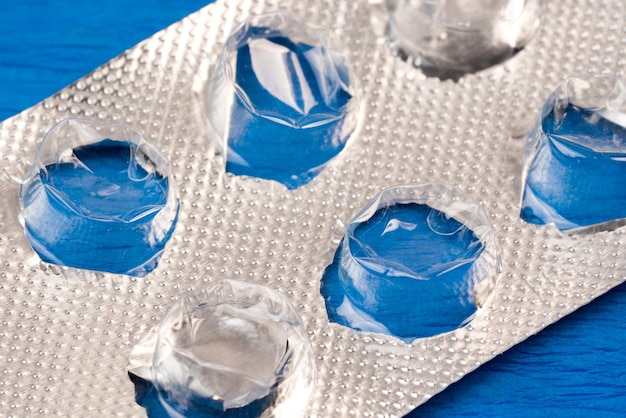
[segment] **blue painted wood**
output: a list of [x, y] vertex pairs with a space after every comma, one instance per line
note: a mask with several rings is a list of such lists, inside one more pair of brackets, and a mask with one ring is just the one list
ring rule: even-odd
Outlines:
[[3, 2], [0, 14], [0, 121], [5, 119], [41, 101], [147, 37], [212, 2], [211, 0], [187, 0], [183, 1], [149, 0], [138, 1], [120, 0], [107, 1], [103, 0], [86, 1], [62, 0], [25, 0]]

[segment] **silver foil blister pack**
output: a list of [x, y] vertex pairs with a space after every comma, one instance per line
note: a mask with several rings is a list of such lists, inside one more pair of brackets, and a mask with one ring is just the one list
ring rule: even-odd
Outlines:
[[[386, 12], [383, 3], [330, 1], [284, 2], [242, 0], [216, 2], [149, 38], [43, 102], [0, 124], [0, 192], [3, 202], [0, 214], [0, 298], [2, 326], [0, 333], [0, 414], [9, 416], [68, 415], [74, 416], [107, 415], [142, 416], [146, 413], [137, 403], [127, 369], [131, 349], [156, 325], [181, 293], [224, 279], [233, 279], [266, 286], [286, 296], [297, 310], [308, 333], [316, 362], [317, 379], [307, 416], [402, 416], [484, 363], [626, 280], [623, 227], [564, 233], [553, 226], [528, 224], [520, 219], [524, 144], [546, 97], [566, 76], [623, 75], [625, 3], [618, 1], [545, 1], [540, 31], [523, 50], [504, 63], [452, 81], [429, 77], [394, 55], [385, 38]], [[439, 183], [453, 187], [480, 204], [490, 220], [500, 252], [500, 271], [494, 288], [469, 324], [452, 332], [407, 342], [382, 334], [361, 332], [329, 322], [320, 287], [325, 268], [330, 265], [349, 221], [366, 202], [387, 186], [414, 183]], [[282, 10], [308, 21], [331, 27], [346, 49], [359, 90], [357, 125], [344, 150], [311, 182], [291, 191], [274, 182], [225, 174], [225, 158], [208, 135], [203, 114], [205, 88], [229, 32], [247, 16]], [[169, 159], [180, 206], [177, 225], [157, 267], [143, 278], [87, 271], [42, 263], [26, 239], [20, 219], [19, 189], [44, 135], [55, 123], [70, 116], [126, 124], [138, 130]]]

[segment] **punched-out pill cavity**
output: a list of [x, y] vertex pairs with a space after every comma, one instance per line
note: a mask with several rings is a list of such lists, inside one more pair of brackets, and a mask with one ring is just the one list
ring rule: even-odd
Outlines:
[[387, 334], [409, 342], [417, 338], [432, 336], [457, 329], [470, 321], [478, 307], [486, 301], [495, 285], [499, 263], [493, 228], [481, 207], [462, 194], [443, 185], [424, 184], [398, 186], [385, 189], [372, 199], [349, 223], [333, 263], [325, 272], [321, 290], [330, 320], [357, 330]]
[[169, 162], [161, 152], [147, 141], [140, 132], [128, 126], [80, 119], [66, 119], [53, 126], [44, 138], [21, 187], [21, 215], [29, 243], [43, 261], [63, 266], [137, 276], [144, 276], [156, 267], [165, 245], [173, 232], [177, 220], [179, 203], [170, 179]]
[[619, 77], [597, 76], [586, 80], [571, 78], [563, 81], [546, 100], [537, 122], [526, 143], [523, 186], [520, 217], [527, 222], [540, 225], [553, 224], [561, 230], [574, 232], [601, 229], [610, 229], [623, 224], [626, 217], [626, 84]]
[[152, 381], [159, 393], [159, 399], [165, 408], [187, 416], [252, 416], [303, 416], [314, 387], [316, 375], [313, 352], [300, 317], [286, 297], [266, 287], [232, 280], [224, 280], [186, 293], [175, 302], [160, 324], [152, 364]]
[[447, 79], [456, 79], [465, 74], [479, 71], [507, 60], [528, 44], [539, 28], [541, 15], [541, 0], [391, 0], [387, 2], [389, 13], [388, 37], [391, 48], [402, 58], [421, 68], [426, 75]]
[[355, 80], [339, 43], [328, 28], [316, 26], [283, 13], [276, 13], [251, 17], [236, 29], [227, 39], [223, 52], [208, 84], [205, 97], [205, 111], [209, 135], [218, 143], [218, 149], [226, 155], [226, 172], [276, 181], [293, 190], [311, 181], [344, 147], [356, 125], [357, 98], [355, 91]]

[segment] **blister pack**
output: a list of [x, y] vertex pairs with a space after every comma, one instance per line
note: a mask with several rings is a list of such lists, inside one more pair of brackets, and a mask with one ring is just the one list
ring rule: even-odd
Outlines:
[[[476, 22], [459, 28], [458, 16], [475, 10], [435, 8], [436, 2], [218, 0], [151, 37], [46, 100], [0, 124], [0, 277], [2, 390], [1, 415], [146, 416], [136, 397], [135, 379], [153, 383], [164, 412], [176, 417], [208, 410], [251, 416], [402, 416], [491, 359], [625, 281], [622, 166], [626, 150], [623, 27], [626, 3], [618, 0], [514, 1], [494, 21], [479, 14]], [[415, 16], [432, 19], [432, 34], [406, 35]], [[465, 30], [475, 48], [458, 50]], [[428, 15], [410, 13], [417, 3], [430, 7]], [[478, 49], [485, 64], [473, 62]]]

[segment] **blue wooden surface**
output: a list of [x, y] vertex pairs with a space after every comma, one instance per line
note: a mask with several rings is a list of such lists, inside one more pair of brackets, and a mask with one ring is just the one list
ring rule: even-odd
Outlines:
[[0, 12], [0, 121], [41, 101], [142, 40], [213, 1], [210, 0], [189, 0], [179, 1], [157, 0], [130, 1], [126, 0], [103, 0], [85, 1], [63, 0], [24, 0], [3, 2]]
[[[626, 416], [626, 323], [623, 318], [626, 311], [626, 286], [623, 285], [482, 367], [416, 410], [413, 416], [440, 417], [486, 416], [490, 417], [511, 416]], [[19, 112], [45, 98], [160, 29], [201, 7], [210, 1], [187, 0], [183, 2], [148, 0], [141, 2], [124, 0], [81, 2], [70, 0], [55, 1], [29, 0], [20, 2], [5, 2], [0, 13], [0, 121]]]

